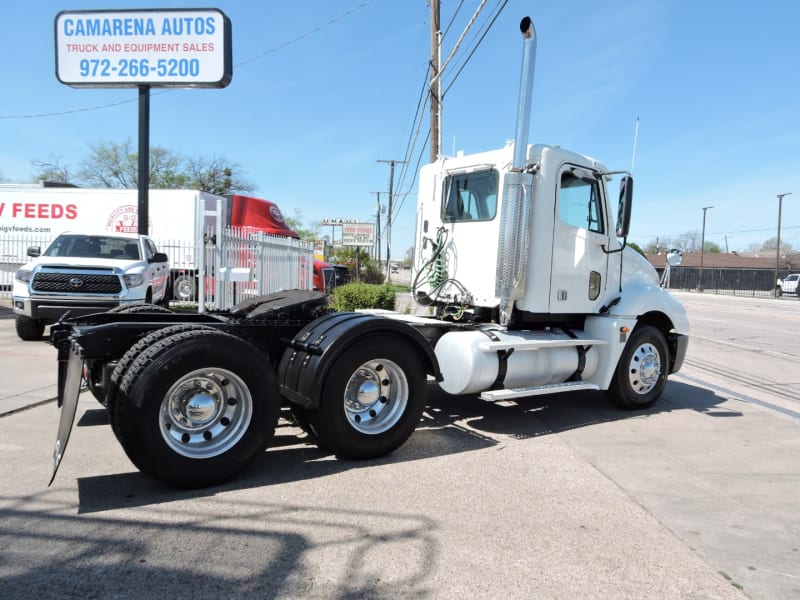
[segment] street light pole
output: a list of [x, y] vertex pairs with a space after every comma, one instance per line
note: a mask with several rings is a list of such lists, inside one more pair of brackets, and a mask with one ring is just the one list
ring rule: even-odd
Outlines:
[[777, 282], [779, 277], [780, 247], [781, 216], [782, 210], [782, 203], [783, 197], [792, 193], [791, 191], [787, 193], [779, 194], [777, 196], [779, 202], [778, 219], [776, 246], [776, 256], [775, 279], [775, 284], [774, 293], [777, 298], [778, 288]]
[[703, 275], [704, 253], [704, 241], [706, 218], [706, 211], [714, 207], [712, 206], [702, 207], [703, 213], [703, 221], [701, 239], [701, 247], [700, 266], [698, 284], [698, 291], [702, 292], [704, 288], [703, 287]]

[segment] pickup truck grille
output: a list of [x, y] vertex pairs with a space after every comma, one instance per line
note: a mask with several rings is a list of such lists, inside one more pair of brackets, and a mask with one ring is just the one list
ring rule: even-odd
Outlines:
[[106, 294], [115, 294], [121, 292], [120, 278], [115, 275], [52, 273], [41, 272], [35, 275], [32, 285], [33, 290], [39, 292], [99, 293]]

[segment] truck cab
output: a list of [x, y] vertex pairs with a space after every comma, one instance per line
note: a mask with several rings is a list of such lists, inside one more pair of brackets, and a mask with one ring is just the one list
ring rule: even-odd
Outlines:
[[[532, 315], [565, 315], [598, 313], [619, 290], [622, 243], [616, 235], [606, 184], [610, 177], [605, 166], [594, 159], [555, 146], [527, 145], [524, 173], [512, 169], [513, 142], [498, 150], [453, 158], [444, 157], [422, 168], [418, 209], [414, 293], [418, 299], [436, 304], [450, 311], [463, 309], [488, 315], [500, 309], [501, 299], [497, 285], [498, 269], [511, 258], [502, 252], [516, 254], [516, 264], [510, 266], [519, 273], [512, 284], [516, 289], [515, 311]], [[521, 215], [514, 217], [511, 229], [502, 230], [503, 210], [511, 210], [503, 199], [519, 190], [523, 194]], [[658, 283], [653, 270], [653, 284]]]

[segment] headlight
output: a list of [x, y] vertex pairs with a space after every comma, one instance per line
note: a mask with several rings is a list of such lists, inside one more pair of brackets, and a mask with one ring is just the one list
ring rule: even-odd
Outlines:
[[28, 283], [32, 280], [33, 271], [25, 269], [18, 269], [15, 274], [15, 278], [19, 281], [24, 283]]
[[134, 288], [140, 286], [144, 283], [144, 274], [129, 274], [123, 276], [124, 284], [129, 288]]

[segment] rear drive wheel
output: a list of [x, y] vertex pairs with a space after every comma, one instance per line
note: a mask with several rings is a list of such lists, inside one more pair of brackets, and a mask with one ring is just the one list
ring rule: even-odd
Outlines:
[[641, 326], [636, 328], [627, 343], [619, 361], [609, 389], [609, 395], [613, 402], [622, 408], [629, 409], [640, 409], [649, 407], [656, 402], [663, 390], [667, 379], [669, 360], [669, 353], [667, 343], [661, 331], [651, 326]]
[[274, 434], [280, 402], [276, 380], [267, 359], [252, 345], [234, 336], [213, 330], [196, 330], [176, 334], [153, 344], [151, 351], [136, 357], [123, 378], [115, 404], [116, 430], [118, 438], [131, 461], [141, 470], [171, 484], [187, 487], [199, 487], [220, 483], [232, 477], [263, 452]]
[[16, 315], [16, 331], [19, 338], [25, 341], [36, 341], [41, 339], [45, 329], [45, 325], [43, 321], [33, 319], [24, 315]]
[[401, 339], [384, 335], [375, 335], [361, 340], [347, 351], [334, 362], [322, 389], [318, 408], [306, 411], [310, 429], [317, 437], [321, 446], [330, 449], [341, 458], [367, 459], [380, 457], [390, 453], [404, 443], [416, 428], [426, 402], [426, 376], [421, 362], [412, 346]]
[[129, 368], [140, 355], [146, 352], [156, 343], [171, 336], [188, 331], [205, 330], [213, 329], [201, 324], [179, 324], [152, 331], [138, 341], [124, 354], [112, 371], [108, 383], [108, 388], [103, 395], [103, 399], [97, 398], [107, 407], [112, 428], [116, 435], [115, 412], [114, 407], [118, 391], [121, 383]]

